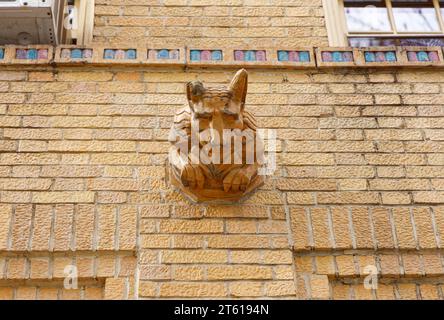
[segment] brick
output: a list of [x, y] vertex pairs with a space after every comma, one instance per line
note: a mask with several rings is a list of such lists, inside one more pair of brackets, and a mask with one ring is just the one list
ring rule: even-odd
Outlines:
[[354, 261], [353, 256], [349, 255], [342, 255], [340, 256], [336, 256], [336, 263], [338, 270], [339, 277], [340, 276], [347, 277], [354, 276], [356, 273]]
[[79, 289], [61, 289], [60, 294], [61, 300], [80, 300], [81, 294]]
[[223, 232], [223, 222], [215, 220], [190, 221], [186, 220], [162, 220], [160, 223], [160, 232], [163, 233], [219, 233]]
[[336, 300], [350, 300], [351, 295], [350, 294], [350, 286], [348, 285], [344, 285], [340, 284], [332, 287], [333, 291], [333, 299]]
[[393, 212], [393, 217], [395, 225], [396, 232], [396, 236], [398, 247], [404, 249], [412, 249], [416, 248], [416, 242], [414, 236], [410, 211], [408, 208], [394, 208], [392, 212]]
[[6, 250], [8, 246], [9, 231], [11, 222], [12, 214], [12, 206], [7, 204], [0, 204], [0, 250]]
[[34, 221], [34, 225], [32, 235], [32, 239], [31, 246], [32, 250], [41, 251], [49, 251], [52, 219], [53, 213], [53, 207], [49, 205], [35, 205]]
[[140, 278], [144, 280], [167, 280], [171, 279], [171, 267], [167, 265], [141, 265], [140, 268]]
[[236, 266], [209, 266], [207, 270], [207, 274], [208, 280], [225, 280], [248, 279], [272, 279], [272, 270], [270, 267], [258, 266], [238, 265]]
[[376, 291], [377, 299], [380, 300], [394, 300], [395, 298], [393, 285], [378, 284], [378, 288]]
[[52, 268], [53, 274], [53, 278], [64, 278], [66, 277], [65, 268], [68, 266], [73, 265], [73, 263], [72, 258], [59, 256], [55, 256], [53, 260]]
[[400, 299], [403, 300], [415, 300], [417, 299], [416, 286], [415, 284], [405, 283], [401, 283], [397, 285]]
[[120, 250], [131, 250], [135, 249], [136, 243], [136, 234], [137, 215], [137, 211], [136, 207], [125, 206], [120, 208], [119, 213], [119, 237], [118, 242], [119, 240], [119, 246]]
[[332, 256], [316, 256], [315, 260], [316, 262], [316, 273], [322, 275], [326, 275], [331, 276], [335, 275], [335, 264]]
[[327, 276], [323, 275], [311, 275], [310, 278], [311, 293], [311, 297], [314, 299], [327, 299], [330, 297], [329, 288], [329, 282]]
[[372, 211], [372, 216], [373, 224], [377, 246], [378, 248], [383, 249], [393, 248], [394, 246], [391, 223], [388, 210], [384, 208], [374, 208]]
[[333, 231], [335, 242], [335, 247], [341, 249], [352, 248], [352, 242], [350, 234], [349, 219], [349, 214], [348, 210], [345, 210], [341, 208], [331, 208], [331, 215], [332, 221]]
[[156, 295], [157, 288], [157, 284], [154, 282], [145, 281], [141, 281], [139, 285], [139, 295], [142, 297], [155, 297]]
[[38, 293], [38, 299], [41, 300], [58, 300], [59, 296], [59, 289], [57, 288], [52, 288], [49, 287], [45, 288], [39, 288]]
[[440, 255], [432, 254], [425, 254], [422, 256], [425, 275], [428, 276], [432, 277], [434, 276], [438, 276], [442, 274], [443, 272], [443, 267]]
[[422, 276], [423, 273], [420, 258], [418, 255], [414, 254], [403, 254], [402, 256], [404, 272], [406, 276], [410, 277], [415, 276]]
[[9, 258], [7, 264], [7, 278], [10, 279], [26, 279], [26, 265], [27, 263], [25, 258], [17, 257], [19, 258]]
[[12, 231], [12, 249], [16, 251], [26, 251], [29, 247], [29, 243], [31, 227], [32, 211], [32, 205], [17, 205], [15, 209], [14, 216], [14, 221]]
[[381, 255], [379, 256], [381, 268], [381, 273], [383, 277], [399, 277], [400, 273], [400, 269], [399, 265], [398, 256], [392, 255]]
[[49, 275], [49, 260], [46, 258], [31, 258], [31, 268], [30, 275], [31, 279], [48, 279]]
[[126, 293], [126, 279], [124, 278], [107, 278], [105, 283], [104, 298], [104, 299], [108, 300], [112, 300], [125, 299]]
[[55, 208], [54, 233], [54, 251], [66, 251], [72, 248], [72, 229], [73, 221], [74, 209], [73, 205], [57, 205]]
[[37, 203], [90, 203], [94, 202], [94, 192], [32, 192], [32, 202]]
[[185, 266], [179, 265], [174, 267], [173, 278], [174, 280], [183, 281], [187, 281], [204, 280], [205, 274], [204, 268], [200, 266]]
[[257, 297], [264, 296], [264, 286], [262, 283], [258, 282], [238, 281], [240, 282], [231, 282], [229, 285], [229, 289], [232, 296], [237, 297]]
[[236, 264], [247, 264], [268, 263], [272, 264], [274, 260], [272, 255], [275, 251], [267, 251], [263, 253], [259, 250], [230, 250], [229, 255], [229, 262]]
[[322, 208], [312, 208], [310, 211], [311, 221], [313, 230], [314, 246], [318, 249], [325, 249], [332, 248], [333, 244], [331, 240], [330, 230], [328, 218], [328, 214], [326, 210]]
[[439, 298], [438, 289], [436, 285], [430, 284], [421, 284], [420, 287], [420, 292], [422, 300], [438, 300]]
[[413, 217], [416, 231], [417, 235], [418, 244], [420, 248], [436, 248], [437, 244], [436, 243], [435, 236], [432, 224], [431, 217], [429, 210], [425, 208], [413, 208]]
[[18, 287], [16, 291], [15, 298], [17, 300], [35, 300], [36, 298], [36, 287], [28, 287], [24, 286], [22, 287]]
[[256, 233], [257, 229], [256, 223], [255, 221], [245, 220], [230, 220], [225, 222], [226, 229], [228, 233]]
[[227, 290], [226, 286], [222, 283], [218, 282], [204, 283], [182, 282], [172, 282], [168, 283], [162, 283], [160, 286], [160, 297], [225, 297], [227, 294]]
[[370, 222], [369, 213], [367, 208], [363, 207], [363, 208], [358, 207], [352, 209], [352, 220], [357, 249], [358, 248], [374, 248], [372, 237]]
[[162, 251], [161, 256], [161, 262], [166, 264], [189, 263], [195, 264], [196, 263], [226, 263], [228, 258], [226, 250], [169, 250], [167, 251]]
[[115, 275], [116, 267], [116, 257], [112, 255], [103, 255], [98, 257], [96, 264], [97, 264], [97, 276], [100, 277], [104, 277], [109, 278], [107, 277], [112, 277]]
[[294, 297], [296, 294], [296, 290], [295, 285], [293, 281], [268, 281], [270, 282], [266, 282], [266, 287], [265, 289], [268, 296], [275, 297], [283, 297], [287, 296], [290, 297]]
[[95, 213], [95, 209], [94, 205], [81, 204], [77, 206], [76, 210], [75, 221], [75, 246], [77, 250], [89, 250], [93, 249], [93, 237], [94, 231]]
[[103, 290], [102, 288], [88, 287], [84, 289], [84, 299], [89, 300], [102, 300], [103, 298]]
[[100, 250], [113, 250], [115, 247], [115, 239], [116, 217], [116, 208], [113, 206], [100, 206], [98, 209], [98, 243], [97, 248]]
[[95, 259], [92, 257], [77, 257], [75, 263], [75, 264], [77, 268], [78, 276], [81, 278], [90, 278], [94, 277], [94, 273], [95, 273], [94, 269], [94, 265]]
[[311, 243], [309, 237], [309, 223], [307, 218], [307, 214], [304, 209], [300, 208], [292, 208], [290, 212], [291, 226], [294, 244], [294, 249], [305, 249], [310, 247]]

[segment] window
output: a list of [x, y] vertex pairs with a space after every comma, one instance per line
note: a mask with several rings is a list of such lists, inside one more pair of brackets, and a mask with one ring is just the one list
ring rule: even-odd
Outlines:
[[94, 0], [68, 0], [67, 7], [66, 5], [65, 13], [68, 24], [71, 27], [65, 27], [67, 35], [67, 39], [65, 43], [68, 43], [81, 45], [85, 45], [91, 42], [93, 35], [94, 13]]
[[45, 44], [57, 45], [60, 44], [88, 44], [92, 39], [92, 33], [94, 18], [94, 0], [0, 0], [0, 44], [15, 44], [22, 45]]
[[433, 45], [444, 46], [444, 0], [324, 0], [324, 4], [330, 45], [335, 46], [346, 46], [361, 47], [395, 45]]

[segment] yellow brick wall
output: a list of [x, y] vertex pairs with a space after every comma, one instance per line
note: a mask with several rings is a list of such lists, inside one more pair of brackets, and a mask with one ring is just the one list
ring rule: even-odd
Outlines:
[[[165, 165], [168, 149], [167, 136], [174, 111], [186, 102], [184, 86], [187, 81], [199, 79], [209, 84], [226, 84], [235, 72], [230, 69], [191, 69], [186, 71], [172, 68], [143, 69], [127, 67], [99, 68], [86, 66], [78, 68], [59, 67], [55, 68], [0, 67], [0, 298], [115, 298], [119, 299], [189, 297], [199, 298], [228, 297], [395, 299], [442, 299], [444, 274], [441, 250], [444, 239], [444, 90], [443, 73], [440, 69], [324, 70], [269, 70], [251, 69], [247, 108], [257, 116], [259, 127], [276, 129], [278, 140], [278, 169], [262, 188], [244, 203], [231, 206], [191, 205], [166, 183]], [[80, 279], [79, 290], [67, 292], [63, 288], [63, 267], [77, 265]], [[363, 289], [367, 265], [376, 265], [382, 278], [376, 291]]]
[[218, 1], [200, 0], [95, 0], [94, 43], [139, 45], [146, 46], [192, 46], [214, 48], [221, 46], [243, 46], [268, 48], [275, 46], [287, 47], [298, 46], [319, 46], [328, 44], [321, 0], [224, 0]]

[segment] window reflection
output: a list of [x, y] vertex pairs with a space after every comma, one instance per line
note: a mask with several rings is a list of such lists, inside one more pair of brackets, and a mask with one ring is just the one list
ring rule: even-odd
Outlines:
[[379, 7], [371, 6], [361, 8], [357, 7], [346, 7], [345, 10], [348, 28], [349, 32], [391, 32], [391, 27], [388, 15], [387, 9]]
[[393, 7], [393, 13], [396, 27], [398, 32], [439, 32], [440, 30], [439, 22], [438, 21], [435, 8], [403, 8]]

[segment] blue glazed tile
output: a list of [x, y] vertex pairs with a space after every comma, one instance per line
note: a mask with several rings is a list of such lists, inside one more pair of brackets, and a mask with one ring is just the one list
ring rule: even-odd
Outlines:
[[385, 53], [386, 61], [391, 62], [396, 62], [397, 60], [395, 52], [391, 51], [389, 51]]
[[115, 57], [115, 51], [111, 49], [106, 49], [104, 52], [104, 59], [114, 59]]
[[2, 48], [0, 48], [0, 59], [4, 59], [4, 49]]
[[336, 51], [334, 52], [332, 52], [332, 61], [335, 62], [343, 62], [343, 57], [342, 52]]
[[288, 51], [284, 51], [280, 50], [279, 52], [278, 50], [278, 61], [288, 61], [289, 59]]
[[418, 61], [424, 62], [429, 61], [429, 57], [427, 53], [428, 52], [422, 51], [418, 52], [417, 53]]
[[27, 59], [31, 59], [33, 60], [37, 59], [38, 55], [38, 53], [36, 49], [29, 49], [27, 52]]
[[375, 62], [376, 60], [375, 53], [373, 52], [365, 52], [365, 61], [368, 62]]
[[125, 54], [125, 58], [130, 60], [135, 59], [136, 59], [137, 54], [135, 49], [130, 49], [128, 50], [127, 50]]
[[255, 51], [251, 50], [248, 50], [245, 55], [245, 61], [256, 61], [256, 55]]
[[299, 58], [300, 62], [310, 62], [310, 56], [308, 51], [302, 51], [300, 52], [299, 53]]
[[78, 59], [82, 58], [82, 50], [78, 49], [73, 49], [71, 52], [71, 58], [74, 59]]
[[211, 59], [215, 61], [221, 61], [222, 59], [222, 51], [220, 50], [215, 50], [213, 51], [212, 51], [211, 55]]
[[200, 50], [191, 50], [190, 53], [190, 57], [191, 61], [199, 61], [201, 60], [200, 55], [201, 57], [200, 52]]
[[166, 49], [162, 49], [158, 51], [158, 55], [157, 58], [160, 59], [169, 59], [169, 50]]

